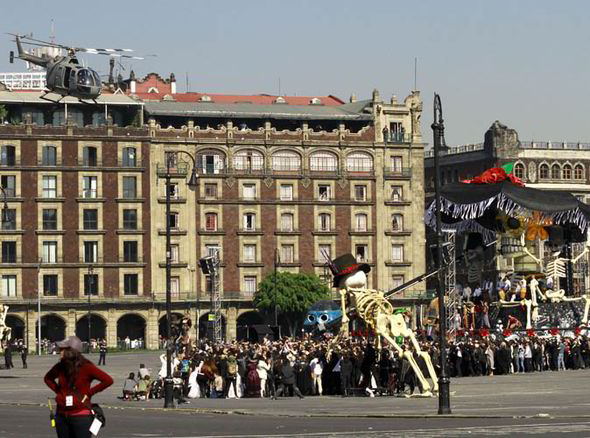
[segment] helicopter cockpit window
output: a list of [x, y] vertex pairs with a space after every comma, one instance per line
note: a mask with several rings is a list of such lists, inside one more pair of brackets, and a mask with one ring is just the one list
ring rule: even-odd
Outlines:
[[88, 69], [81, 69], [78, 71], [77, 78], [77, 84], [80, 85], [88, 86], [92, 86], [94, 85], [94, 81], [93, 76]]
[[96, 86], [100, 86], [101, 84], [101, 80], [99, 76], [95, 71], [91, 70], [92, 76], [93, 74], [94, 81]]

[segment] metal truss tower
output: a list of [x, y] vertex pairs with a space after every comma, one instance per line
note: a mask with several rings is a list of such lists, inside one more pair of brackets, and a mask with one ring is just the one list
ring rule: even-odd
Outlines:
[[444, 282], [446, 301], [446, 310], [447, 328], [450, 334], [454, 331], [452, 321], [457, 307], [459, 303], [459, 298], [456, 287], [456, 235], [455, 231], [445, 231], [444, 234], [445, 240], [443, 244]]

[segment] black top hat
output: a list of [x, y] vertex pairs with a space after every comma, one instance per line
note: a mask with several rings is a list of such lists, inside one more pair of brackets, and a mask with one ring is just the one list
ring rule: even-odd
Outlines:
[[364, 271], [366, 273], [370, 272], [371, 269], [369, 265], [365, 263], [358, 263], [354, 256], [350, 253], [338, 257], [330, 262], [329, 265], [331, 271], [334, 276], [333, 281], [333, 287], [337, 287], [340, 280], [343, 276], [357, 272], [360, 270]]

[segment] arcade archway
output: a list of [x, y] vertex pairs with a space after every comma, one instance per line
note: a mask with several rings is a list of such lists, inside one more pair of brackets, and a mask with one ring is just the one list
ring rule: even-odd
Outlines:
[[[88, 321], [88, 315], [85, 315], [78, 320], [76, 324], [76, 335], [83, 341], [89, 341], [89, 339], [106, 339], [106, 321], [101, 317], [95, 314], [90, 314], [90, 328]], [[90, 331], [90, 337], [89, 334], [89, 329]]]
[[264, 318], [260, 312], [253, 310], [254, 311], [249, 311], [242, 314], [237, 318], [236, 325], [236, 337], [238, 341], [243, 340], [250, 340], [251, 336], [254, 326], [258, 326], [264, 324], [265, 322]]
[[[199, 318], [199, 339], [207, 338], [212, 339], [214, 334], [212, 332], [213, 328], [213, 324], [209, 320], [209, 315], [214, 315], [210, 313], [206, 313]], [[225, 317], [221, 314], [222, 328], [222, 339], [226, 339], [226, 321]]]
[[23, 339], [26, 344], [25, 329], [25, 325], [24, 321], [20, 318], [14, 315], [6, 315], [6, 325], [11, 328], [11, 337], [13, 340], [18, 339]]
[[[131, 344], [145, 348], [145, 336], [146, 322], [144, 318], [137, 314], [126, 314], [119, 318], [117, 322], [117, 335], [118, 343], [124, 341], [128, 338]], [[133, 342], [138, 341], [140, 342]]]
[[[49, 340], [51, 342], [56, 342], [65, 339], [66, 324], [64, 319], [54, 314], [50, 314], [42, 316], [41, 321], [41, 338]], [[38, 323], [37, 321], [35, 333], [38, 334]]]

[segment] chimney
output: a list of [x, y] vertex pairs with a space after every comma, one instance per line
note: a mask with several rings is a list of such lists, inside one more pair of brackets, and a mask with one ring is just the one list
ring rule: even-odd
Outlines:
[[131, 94], [135, 94], [136, 92], [136, 79], [135, 74], [133, 70], [131, 70], [130, 75], [130, 90]]
[[171, 94], [176, 94], [176, 81], [174, 73], [171, 73], [170, 76]]
[[352, 103], [353, 103], [357, 101], [356, 95], [354, 93], [350, 95], [349, 102]]
[[372, 93], [372, 98], [373, 102], [379, 102], [381, 101], [379, 91], [376, 89], [374, 89]]

